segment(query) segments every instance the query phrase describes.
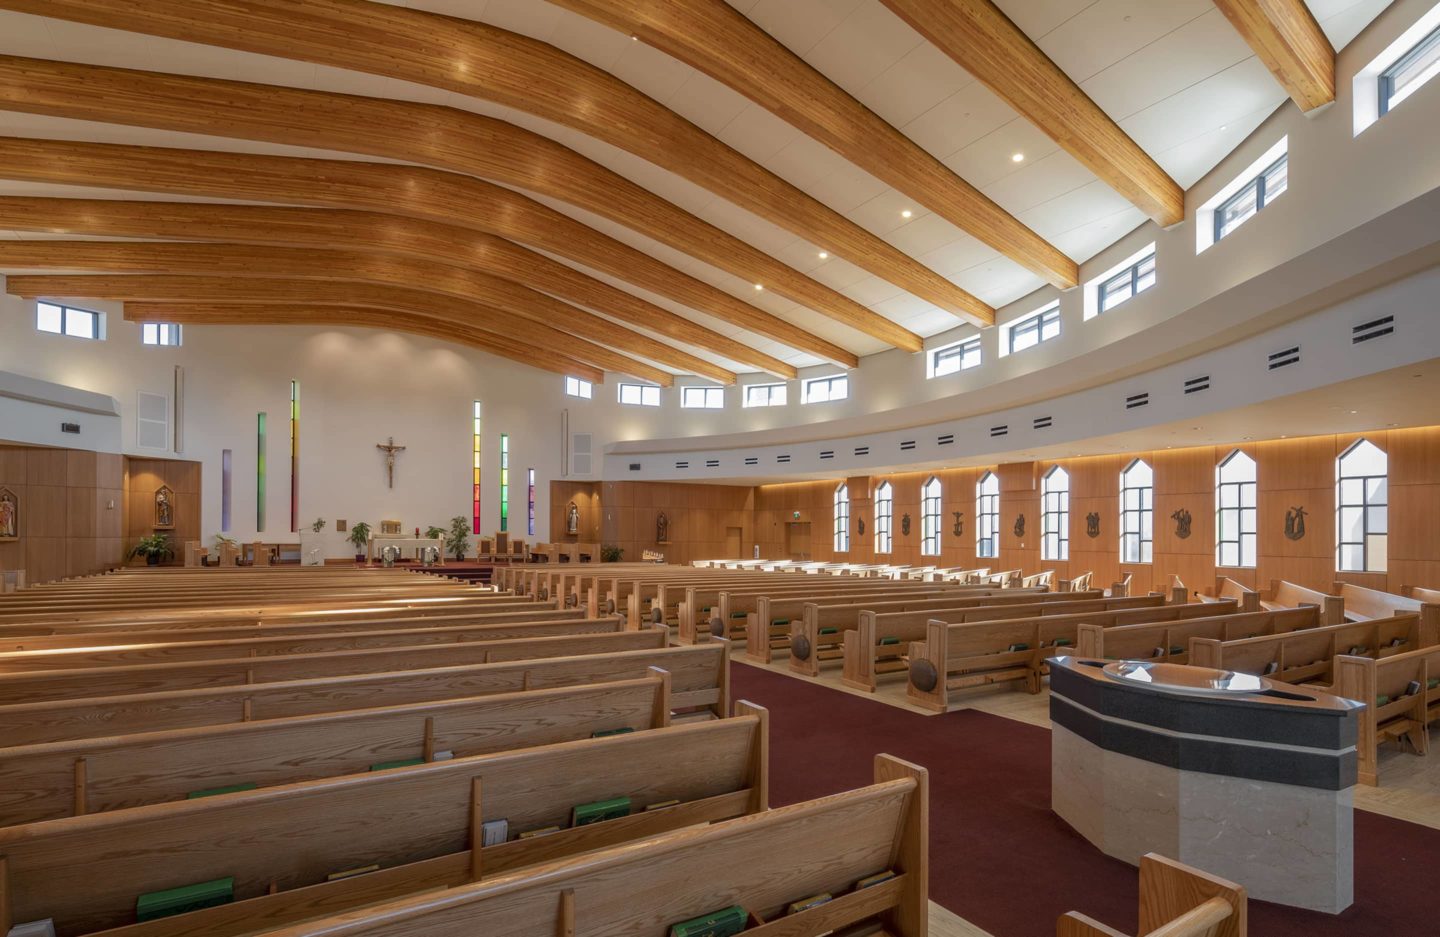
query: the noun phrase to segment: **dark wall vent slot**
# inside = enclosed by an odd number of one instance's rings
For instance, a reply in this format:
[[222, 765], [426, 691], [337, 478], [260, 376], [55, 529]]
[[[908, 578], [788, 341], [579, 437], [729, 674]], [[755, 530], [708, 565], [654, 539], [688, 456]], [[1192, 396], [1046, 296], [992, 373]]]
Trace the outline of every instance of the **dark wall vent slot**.
[[1393, 316], [1387, 316], [1352, 327], [1352, 344], [1358, 344], [1373, 339], [1392, 334], [1395, 329]]
[[748, 466], [753, 466], [758, 465], [759, 461], [758, 457], [746, 457], [744, 460], [744, 464]]
[[824, 450], [820, 452], [819, 458], [823, 460], [833, 459], [836, 453], [832, 450]]
[[1033, 429], [1039, 429], [1050, 428], [1053, 424], [1052, 417], [1048, 416], [1034, 418], [1032, 425]]
[[868, 456], [870, 450], [868, 446], [862, 446], [860, 447], [855, 447], [853, 451], [855, 456]]
[[707, 460], [705, 464], [707, 468], [718, 468], [721, 462], [717, 459], [718, 460]]
[[1187, 395], [1207, 390], [1210, 388], [1210, 376], [1206, 375], [1200, 377], [1194, 378], [1184, 381], [1183, 386], [1183, 392]]
[[628, 467], [630, 471], [641, 471], [641, 463], [630, 463]]
[[1150, 401], [1148, 392], [1144, 392], [1136, 395], [1127, 396], [1125, 406], [1126, 409], [1132, 409], [1148, 405]]
[[1268, 370], [1274, 370], [1295, 364], [1301, 360], [1299, 345], [1268, 355]]
[[791, 460], [791, 456], [787, 454], [788, 455], [778, 455], [776, 458], [777, 463], [789, 463]]
[[1008, 434], [1008, 424], [1004, 425], [994, 426], [990, 428], [990, 437], [1001, 437]]
[[676, 469], [689, 469], [689, 461], [678, 461], [674, 464]]
[[953, 444], [954, 442], [954, 434], [943, 434], [936, 437], [936, 444], [941, 446]]
[[916, 449], [916, 441], [912, 440], [900, 441], [899, 447], [901, 451], [908, 451]]

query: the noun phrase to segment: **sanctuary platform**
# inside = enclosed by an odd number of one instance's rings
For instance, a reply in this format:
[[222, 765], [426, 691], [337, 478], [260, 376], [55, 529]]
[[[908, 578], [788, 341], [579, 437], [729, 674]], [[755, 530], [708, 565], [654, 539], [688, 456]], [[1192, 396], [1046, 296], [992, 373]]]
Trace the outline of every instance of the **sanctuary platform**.
[[1356, 740], [1361, 704], [1246, 674], [1174, 664], [1062, 657], [1051, 660], [1052, 810], [1104, 853], [1136, 865], [1144, 854], [1156, 851], [1243, 884], [1253, 898], [1337, 914], [1353, 902], [1353, 789], [1357, 781]]

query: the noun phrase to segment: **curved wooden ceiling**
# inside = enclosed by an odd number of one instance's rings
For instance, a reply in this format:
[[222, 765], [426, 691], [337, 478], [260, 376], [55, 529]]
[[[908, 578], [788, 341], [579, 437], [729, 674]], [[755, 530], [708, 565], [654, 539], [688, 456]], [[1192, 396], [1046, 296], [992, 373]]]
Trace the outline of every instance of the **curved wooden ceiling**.
[[55, 116], [314, 147], [410, 161], [490, 179], [553, 197], [607, 218], [764, 287], [896, 347], [919, 350], [921, 337], [688, 213], [613, 172], [544, 137], [499, 120], [446, 107], [240, 82], [0, 56], [0, 108]]
[[[993, 323], [993, 309], [946, 279], [768, 171], [618, 78], [550, 45], [493, 26], [365, 0], [186, 0], [0, 0], [0, 7], [292, 59], [299, 59], [416, 82], [495, 102], [569, 126], [665, 168], [786, 229], [827, 247], [833, 253], [948, 311], [982, 325]], [[1005, 226], [1004, 244], [1062, 288], [1075, 285], [1076, 264], [973, 190], [974, 200], [965, 208], [982, 239], [996, 226]], [[776, 274], [755, 268], [747, 278], [770, 285]]]
[[421, 167], [155, 147], [0, 137], [0, 178], [380, 211], [387, 214], [440, 221], [489, 233], [562, 256], [696, 310], [849, 368], [859, 363], [856, 354], [755, 307], [516, 192], [470, 177]]
[[[11, 277], [11, 291], [46, 289], [127, 301], [131, 317], [169, 314], [175, 321], [352, 324], [446, 337], [593, 380], [601, 367], [668, 384], [677, 370], [731, 383], [738, 366], [790, 377], [819, 359], [850, 367], [882, 347], [916, 351], [955, 316], [980, 327], [994, 323], [994, 309], [959, 283], [998, 303], [1016, 300], [1041, 279], [1061, 288], [1077, 285], [1077, 264], [1144, 215], [1165, 226], [1183, 217], [1183, 189], [1204, 171], [1158, 147], [1154, 124], [1089, 93], [1106, 56], [1136, 52], [1133, 36], [1087, 46], [1119, 13], [1033, 11], [1021, 1], [958, 0], [855, 0], [822, 23], [776, 23], [784, 0], [531, 0], [506, 10], [455, 8], [472, 20], [408, 8], [395, 0], [0, 0], [0, 10], [51, 18], [32, 33], [22, 17], [2, 12], [53, 59], [0, 55], [0, 109], [80, 122], [57, 135], [87, 137], [98, 122], [125, 143], [0, 138], [0, 179], [67, 186], [266, 203], [252, 206], [0, 196], [0, 230], [166, 240], [162, 243], [27, 240], [0, 242], [0, 270], [86, 270], [88, 275]], [[1303, 109], [1334, 99], [1334, 48], [1304, 0], [1214, 0]], [[308, 147], [320, 152], [285, 157], [198, 149], [175, 132], [250, 141], [244, 148]], [[1134, 34], [1166, 35], [1184, 16], [1144, 7]], [[930, 136], [918, 129], [920, 100], [941, 90], [953, 108], [925, 104]], [[1035, 155], [1037, 175], [994, 167]], [[212, 77], [164, 73], [169, 56]], [[985, 110], [989, 129], [945, 126]], [[232, 49], [209, 60], [182, 42]], [[53, 123], [31, 119], [28, 132], [49, 137]], [[767, 158], [769, 136], [796, 141]], [[531, 342], [506, 333], [521, 317]], [[1045, 160], [1057, 144], [1075, 159]], [[665, 87], [672, 75], [691, 97]]]
[[[787, 378], [796, 376], [796, 368], [557, 262], [498, 237], [443, 224], [365, 212], [306, 208], [0, 196], [0, 228], [48, 233], [225, 242], [252, 245], [322, 248], [344, 245], [349, 249], [385, 254], [396, 254], [474, 269], [589, 308], [628, 323]], [[728, 383], [734, 381], [734, 373], [694, 358], [685, 367], [696, 368], [695, 373]], [[643, 357], [649, 357], [638, 345], [634, 350]]]

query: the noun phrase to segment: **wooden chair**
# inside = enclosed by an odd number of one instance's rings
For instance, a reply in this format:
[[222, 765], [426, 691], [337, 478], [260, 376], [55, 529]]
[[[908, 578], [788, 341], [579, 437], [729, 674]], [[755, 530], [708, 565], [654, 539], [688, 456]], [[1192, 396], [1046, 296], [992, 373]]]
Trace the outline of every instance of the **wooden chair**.
[[[1152, 853], [1141, 858], [1139, 877], [1139, 927], [1136, 937], [1247, 937], [1247, 896], [1244, 887]], [[1073, 910], [1061, 916], [1057, 923], [1057, 937], [1129, 937], [1121, 932]]]

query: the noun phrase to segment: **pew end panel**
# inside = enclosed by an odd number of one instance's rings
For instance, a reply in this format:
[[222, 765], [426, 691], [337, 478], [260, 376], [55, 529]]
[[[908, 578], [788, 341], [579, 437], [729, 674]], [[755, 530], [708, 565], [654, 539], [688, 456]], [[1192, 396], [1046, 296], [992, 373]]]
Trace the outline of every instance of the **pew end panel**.
[[948, 708], [948, 694], [946, 683], [947, 633], [949, 628], [944, 621], [932, 620], [927, 623], [926, 642], [912, 642], [909, 647], [909, 669], [907, 687], [907, 699], [910, 703], [934, 712], [945, 713]]

